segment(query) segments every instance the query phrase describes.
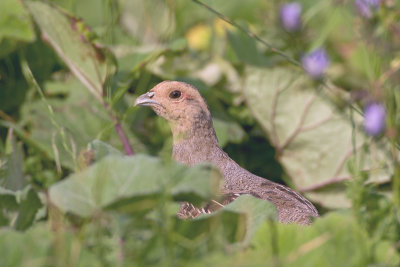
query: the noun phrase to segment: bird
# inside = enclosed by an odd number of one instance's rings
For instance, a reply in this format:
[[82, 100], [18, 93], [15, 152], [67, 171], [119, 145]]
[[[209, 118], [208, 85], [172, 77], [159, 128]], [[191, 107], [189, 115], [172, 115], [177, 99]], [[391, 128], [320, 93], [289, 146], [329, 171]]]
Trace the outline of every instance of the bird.
[[218, 168], [223, 177], [223, 184], [220, 189], [223, 199], [213, 200], [203, 207], [199, 208], [188, 202], [183, 202], [177, 216], [184, 219], [197, 217], [201, 214], [210, 213], [230, 203], [240, 196], [245, 194], [269, 201], [276, 207], [279, 223], [294, 223], [308, 225], [312, 223], [312, 217], [319, 217], [318, 211], [311, 202], [295, 191], [287, 187], [256, 175], [243, 168], [232, 159], [219, 145], [213, 125], [211, 114], [205, 100], [194, 86], [184, 82], [176, 81], [163, 81], [155, 86], [146, 93], [139, 96], [135, 101], [134, 106], [147, 106], [153, 109], [157, 115], [167, 119], [171, 129], [173, 139], [172, 158], [178, 162], [190, 166], [205, 162], [210, 163]]

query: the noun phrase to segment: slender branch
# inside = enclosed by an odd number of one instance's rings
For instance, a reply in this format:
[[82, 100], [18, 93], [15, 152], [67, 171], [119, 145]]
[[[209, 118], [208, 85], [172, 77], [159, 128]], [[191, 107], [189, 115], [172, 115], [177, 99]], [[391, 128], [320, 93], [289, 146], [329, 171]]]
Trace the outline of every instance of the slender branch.
[[249, 30], [238, 24], [232, 20], [228, 17], [217, 11], [203, 2], [196, 0], [191, 0], [195, 3], [205, 8], [217, 16], [224, 21], [239, 29], [240, 30], [250, 37], [261, 43], [271, 50], [273, 52], [281, 56], [286, 59], [291, 63], [296, 66], [301, 66], [301, 64], [296, 60], [290, 57], [289, 55], [282, 51], [276, 48], [272, 45], [266, 41], [262, 39], [257, 35]]
[[134, 155], [134, 153], [133, 149], [130, 144], [129, 140], [124, 131], [122, 127], [120, 119], [118, 117], [111, 108], [109, 104], [104, 100], [103, 99], [102, 103], [105, 108], [106, 108], [110, 115], [114, 124], [115, 129], [122, 142], [125, 152], [128, 155]]
[[[294, 59], [284, 52], [276, 48], [268, 42], [264, 40], [260, 37], [251, 31], [238, 24], [228, 17], [219, 12], [208, 5], [198, 0], [191, 0], [196, 4], [201, 6], [209, 11], [214, 14], [222, 20], [237, 28], [251, 38], [255, 39], [255, 40], [264, 45], [273, 52], [281, 56], [286, 59], [291, 63], [296, 66], [301, 67], [300, 62]], [[377, 85], [381, 85], [384, 80], [395, 73], [400, 69], [400, 64], [396, 64], [393, 68], [388, 71], [378, 80]], [[360, 115], [364, 116], [363, 112], [357, 108], [351, 103], [349, 105], [350, 109], [351, 109]], [[333, 89], [330, 86], [326, 81], [327, 80], [322, 80], [321, 83], [326, 89], [331, 90]], [[395, 146], [400, 151], [400, 145], [396, 143]]]

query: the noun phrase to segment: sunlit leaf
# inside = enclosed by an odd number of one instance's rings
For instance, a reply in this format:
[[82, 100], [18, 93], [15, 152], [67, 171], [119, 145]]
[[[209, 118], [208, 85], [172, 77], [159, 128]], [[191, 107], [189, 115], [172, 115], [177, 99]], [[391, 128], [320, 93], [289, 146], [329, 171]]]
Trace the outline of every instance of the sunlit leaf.
[[110, 59], [111, 56], [103, 49], [92, 43], [90, 39], [91, 32], [83, 22], [64, 12], [58, 8], [42, 2], [36, 1], [30, 1], [26, 3], [36, 22], [39, 26], [46, 40], [50, 43], [53, 48], [68, 66], [74, 74], [90, 91], [98, 100], [102, 101], [104, 84], [108, 75], [114, 71], [115, 67]]
[[217, 188], [214, 180], [219, 178], [219, 174], [209, 167], [203, 166], [199, 166], [189, 169], [185, 166], [174, 163], [168, 164], [163, 163], [160, 159], [142, 155], [132, 157], [110, 156], [106, 157], [83, 171], [72, 175], [66, 179], [52, 186], [49, 191], [50, 198], [55, 205], [65, 212], [69, 212], [83, 216], [89, 216], [122, 199], [161, 194], [166, 190], [170, 191], [171, 195], [180, 200], [187, 200], [199, 202], [199, 200], [211, 198], [212, 194]]
[[28, 13], [25, 9], [21, 1], [15, 0], [2, 0], [0, 3], [0, 58], [6, 55], [12, 51], [17, 48], [18, 42], [31, 42], [35, 40], [35, 36], [32, 23]]
[[[351, 179], [352, 174], [348, 168], [348, 161], [354, 158], [353, 147], [353, 140], [356, 140], [357, 158], [357, 162], [361, 162], [361, 169], [369, 172], [370, 181], [388, 181], [392, 172], [392, 167], [386, 156], [384, 148], [372, 142], [368, 148], [370, 153], [361, 153], [363, 146], [368, 140], [358, 128], [352, 127], [349, 110], [338, 111], [336, 107], [329, 100], [330, 95], [320, 92], [312, 87], [309, 80], [297, 70], [277, 67], [268, 69], [248, 67], [246, 71], [246, 80], [243, 89], [243, 93], [247, 100], [248, 106], [267, 134], [277, 152], [277, 157], [283, 166], [298, 190], [310, 192], [308, 196], [312, 199], [328, 207], [342, 207], [350, 205], [346, 199], [344, 190], [338, 190], [329, 186]], [[357, 126], [361, 120], [359, 114], [353, 111], [353, 118]]]

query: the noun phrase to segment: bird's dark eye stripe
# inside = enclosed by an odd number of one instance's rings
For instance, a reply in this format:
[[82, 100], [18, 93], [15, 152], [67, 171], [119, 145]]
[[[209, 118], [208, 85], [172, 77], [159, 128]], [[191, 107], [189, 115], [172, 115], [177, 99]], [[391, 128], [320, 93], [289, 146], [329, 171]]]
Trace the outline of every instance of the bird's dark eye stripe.
[[180, 97], [181, 95], [181, 91], [177, 90], [172, 91], [169, 95], [170, 98], [172, 99], [176, 99]]

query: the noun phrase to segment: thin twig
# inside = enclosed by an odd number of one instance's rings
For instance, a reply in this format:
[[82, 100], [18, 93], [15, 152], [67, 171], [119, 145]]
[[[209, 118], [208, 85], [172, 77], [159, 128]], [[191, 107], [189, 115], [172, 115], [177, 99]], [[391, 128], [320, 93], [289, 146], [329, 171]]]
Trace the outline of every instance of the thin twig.
[[[240, 25], [232, 20], [228, 17], [219, 12], [208, 5], [198, 0], [192, 0], [195, 4], [199, 5], [208, 10], [224, 21], [235, 27], [260, 43], [264, 45], [273, 52], [281, 56], [286, 59], [291, 63], [296, 66], [301, 67], [300, 62], [294, 59], [284, 52], [276, 48], [268, 42], [264, 40], [260, 37], [251, 31]], [[386, 73], [381, 78], [378, 82], [378, 85], [380, 85], [383, 79], [388, 77], [399, 70], [400, 65], [395, 65], [395, 67], [390, 70]], [[349, 108], [354, 111], [359, 115], [364, 116], [363, 112], [357, 108], [351, 103], [349, 103]], [[322, 86], [329, 90], [333, 90], [332, 89], [325, 80], [320, 80]], [[400, 151], [400, 145], [396, 143], [395, 146]]]
[[221, 19], [226, 22], [237, 28], [243, 32], [250, 37], [256, 40], [264, 45], [273, 52], [283, 57], [288, 60], [292, 64], [297, 66], [301, 66], [301, 64], [296, 60], [292, 58], [284, 52], [276, 48], [272, 45], [266, 41], [260, 38], [259, 36], [247, 29], [233, 21], [228, 17], [217, 11], [203, 2], [196, 0], [191, 0], [195, 3], [205, 8], [211, 12], [216, 15]]
[[124, 131], [122, 127], [120, 119], [118, 117], [111, 108], [109, 104], [108, 104], [104, 99], [102, 103], [105, 108], [106, 108], [110, 115], [114, 124], [115, 129], [122, 142], [125, 152], [128, 155], [134, 155], [134, 153], [133, 149], [130, 144], [129, 140]]

